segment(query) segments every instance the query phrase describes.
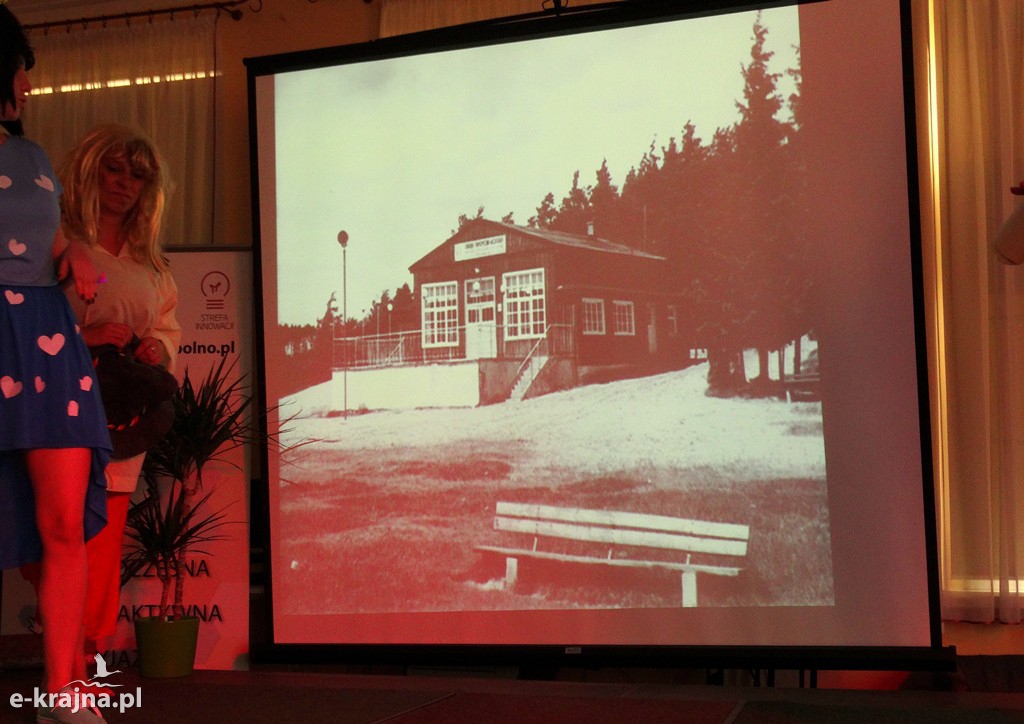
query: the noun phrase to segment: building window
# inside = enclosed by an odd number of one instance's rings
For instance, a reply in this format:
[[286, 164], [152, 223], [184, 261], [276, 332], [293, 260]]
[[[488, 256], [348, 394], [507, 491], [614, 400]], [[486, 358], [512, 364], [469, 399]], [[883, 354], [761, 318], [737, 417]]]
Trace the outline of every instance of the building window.
[[495, 321], [495, 282], [494, 277], [465, 280], [465, 310], [466, 324], [480, 324], [485, 323], [493, 325]]
[[614, 325], [614, 334], [631, 336], [635, 335], [634, 304], [630, 301], [625, 301], [615, 300], [613, 303]]
[[605, 320], [604, 303], [602, 299], [588, 298], [582, 298], [583, 322], [583, 335], [604, 335], [606, 331]]
[[505, 332], [506, 340], [544, 337], [546, 324], [545, 299], [545, 281], [544, 268], [504, 274], [502, 279]]
[[670, 337], [674, 337], [678, 336], [678, 313], [676, 305], [668, 305], [668, 333]]
[[459, 342], [458, 321], [458, 282], [444, 282], [443, 283], [423, 284], [421, 288], [422, 330], [422, 344], [424, 348], [448, 347], [457, 346]]

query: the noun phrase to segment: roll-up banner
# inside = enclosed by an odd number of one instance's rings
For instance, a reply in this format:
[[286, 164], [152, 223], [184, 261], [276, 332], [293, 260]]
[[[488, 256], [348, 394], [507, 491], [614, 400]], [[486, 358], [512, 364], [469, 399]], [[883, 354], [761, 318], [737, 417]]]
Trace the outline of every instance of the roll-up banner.
[[[249, 510], [250, 450], [242, 447], [224, 452], [203, 470], [203, 490], [211, 493], [210, 510], [223, 510], [227, 524], [218, 531], [224, 538], [203, 545], [204, 552], [189, 556], [183, 601], [187, 614], [201, 618], [195, 665], [201, 669], [235, 669], [248, 667], [249, 633]], [[239, 377], [244, 395], [255, 393], [252, 371], [252, 296], [251, 251], [246, 248], [181, 248], [167, 250], [179, 294], [177, 317], [182, 329], [176, 372], [180, 381], [186, 374], [196, 387], [210, 371], [224, 359], [232, 380]], [[136, 665], [134, 619], [159, 614], [161, 584], [152, 570], [145, 570], [122, 587], [116, 634], [99, 647], [110, 668]], [[3, 572], [3, 598], [0, 610], [0, 633], [7, 635], [39, 632], [35, 621], [36, 599], [34, 590], [17, 569]], [[141, 485], [134, 498], [140, 497], [145, 485]]]

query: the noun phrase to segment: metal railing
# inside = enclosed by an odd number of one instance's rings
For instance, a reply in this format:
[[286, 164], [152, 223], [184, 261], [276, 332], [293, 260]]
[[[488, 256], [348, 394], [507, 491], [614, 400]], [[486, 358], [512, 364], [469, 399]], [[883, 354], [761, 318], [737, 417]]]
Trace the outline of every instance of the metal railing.
[[525, 369], [537, 355], [543, 352], [546, 353], [546, 344], [551, 328], [550, 324], [545, 331], [544, 337], [537, 339], [536, 343], [532, 346], [518, 367], [514, 376], [513, 384], [513, 388], [522, 376]]
[[536, 375], [543, 366], [543, 362], [540, 363], [540, 368], [535, 369], [534, 365], [536, 360], [548, 357], [548, 343], [551, 329], [550, 324], [545, 331], [544, 337], [537, 339], [535, 344], [530, 349], [519, 365], [507, 393], [506, 398], [516, 395], [516, 391], [527, 372], [531, 373], [529, 381], [525, 382], [525, 387], [529, 386]]
[[497, 336], [494, 354], [480, 354], [476, 351], [467, 357], [466, 329], [463, 325], [454, 330], [456, 341], [452, 344], [424, 346], [422, 330], [417, 330], [347, 337], [335, 337], [333, 341], [333, 366], [337, 369], [346, 368], [379, 368], [436, 362], [481, 359], [516, 360], [525, 365], [535, 350], [544, 346], [549, 355], [570, 356], [576, 353], [571, 325], [557, 324], [548, 326], [543, 336], [520, 339], [506, 339], [503, 328], [496, 326]]

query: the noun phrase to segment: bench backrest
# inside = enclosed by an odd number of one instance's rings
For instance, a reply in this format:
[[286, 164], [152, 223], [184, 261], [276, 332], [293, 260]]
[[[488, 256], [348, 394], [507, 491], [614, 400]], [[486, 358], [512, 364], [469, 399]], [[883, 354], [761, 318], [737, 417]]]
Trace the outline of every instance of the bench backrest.
[[639, 546], [722, 555], [746, 556], [749, 525], [711, 522], [640, 513], [559, 507], [545, 505], [497, 502], [494, 526], [497, 530], [612, 544]]

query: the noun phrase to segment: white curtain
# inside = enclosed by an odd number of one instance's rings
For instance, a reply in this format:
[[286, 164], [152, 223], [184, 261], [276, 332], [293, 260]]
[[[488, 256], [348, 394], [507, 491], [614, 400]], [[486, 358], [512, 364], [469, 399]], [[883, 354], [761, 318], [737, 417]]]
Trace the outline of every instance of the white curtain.
[[116, 122], [139, 126], [154, 140], [166, 161], [173, 186], [164, 220], [163, 241], [165, 245], [212, 244], [214, 172], [215, 16], [186, 13], [167, 19], [110, 20], [108, 24], [92, 23], [85, 29], [75, 26], [33, 32], [30, 39], [36, 53], [36, 66], [29, 76], [36, 91], [25, 113], [26, 136], [42, 144], [56, 166], [81, 135], [97, 124]]
[[929, 306], [932, 397], [940, 541], [942, 612], [945, 620], [1019, 623], [1024, 602], [1020, 588], [1024, 573], [1024, 267], [1006, 267], [994, 259], [990, 242], [1018, 201], [1008, 190], [1024, 178], [1024, 0], [928, 0], [923, 12], [918, 5], [915, 29], [919, 36], [918, 108], [922, 121], [923, 191], [927, 301]]

